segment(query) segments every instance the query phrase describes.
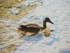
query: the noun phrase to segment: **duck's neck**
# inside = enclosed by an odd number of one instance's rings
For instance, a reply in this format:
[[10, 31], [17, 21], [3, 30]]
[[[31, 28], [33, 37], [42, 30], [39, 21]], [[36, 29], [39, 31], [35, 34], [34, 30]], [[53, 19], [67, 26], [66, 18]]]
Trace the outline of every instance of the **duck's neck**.
[[43, 28], [44, 30], [47, 26], [46, 25], [46, 21], [43, 21]]

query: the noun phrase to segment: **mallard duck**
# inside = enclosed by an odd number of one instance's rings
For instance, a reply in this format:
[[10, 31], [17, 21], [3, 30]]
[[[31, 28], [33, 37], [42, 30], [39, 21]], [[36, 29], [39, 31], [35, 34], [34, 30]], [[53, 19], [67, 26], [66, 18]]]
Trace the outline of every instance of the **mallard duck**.
[[46, 23], [48, 22], [52, 24], [54, 23], [52, 22], [47, 16], [43, 22], [43, 27], [36, 24], [31, 24], [21, 25], [18, 27], [19, 31], [23, 32], [22, 33], [26, 35], [27, 33], [28, 36], [32, 36], [37, 34], [41, 31], [47, 28]]

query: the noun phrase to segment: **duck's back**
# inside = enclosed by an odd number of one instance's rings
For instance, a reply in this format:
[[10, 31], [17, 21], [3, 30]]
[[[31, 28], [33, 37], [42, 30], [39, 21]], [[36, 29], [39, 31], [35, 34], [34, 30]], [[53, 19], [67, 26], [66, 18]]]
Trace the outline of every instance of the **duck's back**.
[[29, 27], [38, 28], [42, 28], [42, 27], [36, 24], [28, 24], [24, 26]]
[[41, 30], [39, 29], [43, 28], [36, 24], [26, 24], [28, 25], [24, 25], [18, 29], [26, 32], [37, 32]]

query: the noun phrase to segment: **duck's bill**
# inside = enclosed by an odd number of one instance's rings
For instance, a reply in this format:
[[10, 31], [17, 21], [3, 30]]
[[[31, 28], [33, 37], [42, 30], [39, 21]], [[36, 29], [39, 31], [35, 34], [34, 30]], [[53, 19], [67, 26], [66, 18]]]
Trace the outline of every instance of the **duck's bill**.
[[51, 21], [50, 22], [51, 24], [55, 24]]

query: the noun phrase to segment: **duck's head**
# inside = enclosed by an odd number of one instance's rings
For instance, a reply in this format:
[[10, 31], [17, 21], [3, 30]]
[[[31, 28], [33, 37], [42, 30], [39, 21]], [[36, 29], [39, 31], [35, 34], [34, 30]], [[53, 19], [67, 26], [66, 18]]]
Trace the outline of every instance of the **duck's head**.
[[47, 22], [48, 22], [52, 24], [54, 24], [47, 16], [44, 21]]

